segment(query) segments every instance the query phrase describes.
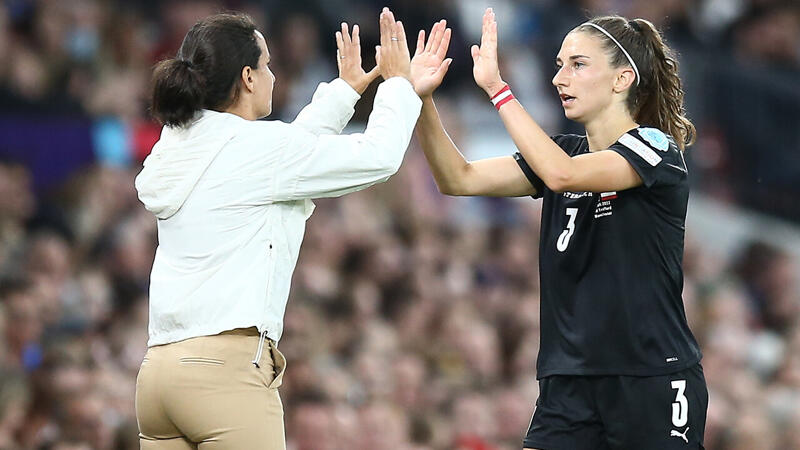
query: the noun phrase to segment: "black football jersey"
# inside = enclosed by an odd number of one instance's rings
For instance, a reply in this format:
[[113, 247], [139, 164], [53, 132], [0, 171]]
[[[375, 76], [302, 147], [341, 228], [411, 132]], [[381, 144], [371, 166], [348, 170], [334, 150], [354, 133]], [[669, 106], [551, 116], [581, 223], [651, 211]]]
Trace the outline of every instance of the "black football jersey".
[[[537, 189], [537, 197], [543, 197], [540, 244], [541, 338], [537, 367], [537, 378], [553, 375], [620, 375], [647, 376], [671, 373], [696, 364], [701, 358], [699, 347], [687, 324], [682, 298], [683, 281], [682, 262], [684, 247], [684, 229], [689, 190], [686, 165], [682, 153], [671, 138], [655, 128], [638, 127], [624, 135], [609, 148], [624, 157], [642, 178], [643, 186], [616, 192], [571, 192], [557, 193], [547, 188], [533, 172], [518, 152], [515, 156], [520, 166]], [[570, 156], [590, 152], [586, 136], [560, 135], [552, 139]]]

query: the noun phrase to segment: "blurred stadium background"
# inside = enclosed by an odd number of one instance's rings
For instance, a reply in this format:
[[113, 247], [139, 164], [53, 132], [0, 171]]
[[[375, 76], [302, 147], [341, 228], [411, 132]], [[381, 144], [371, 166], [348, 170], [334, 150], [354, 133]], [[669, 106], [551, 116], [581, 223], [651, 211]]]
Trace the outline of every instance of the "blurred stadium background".
[[[134, 381], [146, 344], [148, 278], [156, 243], [155, 220], [137, 201], [132, 180], [161, 129], [148, 118], [146, 100], [150, 68], [159, 59], [173, 54], [194, 21], [224, 8], [248, 11], [265, 31], [277, 78], [272, 119], [290, 120], [308, 102], [317, 83], [336, 77], [334, 32], [342, 20], [361, 25], [367, 64], [372, 63], [380, 6], [390, 5], [411, 34], [443, 17], [455, 28], [450, 54], [456, 59], [436, 99], [449, 131], [471, 159], [514, 152], [498, 116], [472, 81], [468, 45], [478, 40], [481, 10], [493, 5], [500, 23], [503, 72], [526, 107], [549, 132], [581, 131], [565, 121], [550, 81], [554, 57], [564, 34], [588, 15], [612, 12], [647, 18], [661, 27], [680, 55], [689, 111], [699, 130], [699, 142], [687, 152], [693, 186], [685, 260], [685, 300], [689, 321], [702, 346], [711, 399], [706, 432], [707, 449], [800, 449], [800, 69], [800, 4], [795, 0], [474, 0], [124, 1], [102, 0], [6, 0], [0, 4], [0, 449], [135, 449], [138, 445], [133, 403]], [[281, 348], [289, 361], [283, 396], [290, 450], [431, 449], [518, 450], [536, 399], [535, 360], [538, 348], [538, 203], [528, 199], [455, 199], [439, 195], [416, 143], [412, 143], [401, 171], [386, 184], [339, 199], [317, 201], [296, 271]], [[360, 130], [371, 108], [374, 85], [358, 106], [352, 131]]]

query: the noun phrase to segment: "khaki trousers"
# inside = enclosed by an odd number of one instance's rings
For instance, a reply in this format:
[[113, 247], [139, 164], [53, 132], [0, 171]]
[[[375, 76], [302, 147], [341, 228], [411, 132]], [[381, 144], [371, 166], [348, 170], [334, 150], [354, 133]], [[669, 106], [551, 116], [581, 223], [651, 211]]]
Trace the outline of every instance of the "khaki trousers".
[[194, 338], [179, 342], [149, 348], [143, 361], [137, 378], [135, 403], [141, 450], [207, 450], [248, 449], [282, 450], [286, 449], [283, 419], [283, 407], [277, 390], [281, 384], [286, 362], [272, 340], [264, 341], [258, 367], [252, 362], [257, 352], [261, 338], [255, 328], [228, 331], [217, 335]]

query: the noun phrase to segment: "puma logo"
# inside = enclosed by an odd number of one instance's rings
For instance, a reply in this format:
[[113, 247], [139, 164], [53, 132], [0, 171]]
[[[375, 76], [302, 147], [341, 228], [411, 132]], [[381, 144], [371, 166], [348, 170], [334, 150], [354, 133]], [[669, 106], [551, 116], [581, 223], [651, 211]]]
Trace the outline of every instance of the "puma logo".
[[683, 433], [681, 433], [675, 430], [671, 430], [670, 435], [670, 437], [680, 437], [688, 444], [689, 442], [686, 436], [686, 432], [687, 433], [689, 429], [688, 425], [686, 429]]

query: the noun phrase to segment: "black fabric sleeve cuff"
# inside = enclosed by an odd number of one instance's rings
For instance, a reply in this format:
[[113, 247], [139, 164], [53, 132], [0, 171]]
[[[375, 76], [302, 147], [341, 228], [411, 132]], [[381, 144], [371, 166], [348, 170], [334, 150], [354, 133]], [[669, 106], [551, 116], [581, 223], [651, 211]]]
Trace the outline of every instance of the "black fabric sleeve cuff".
[[536, 191], [532, 197], [535, 199], [541, 198], [544, 192], [545, 186], [543, 182], [534, 172], [530, 167], [521, 154], [518, 152], [513, 155], [513, 156], [520, 168]]

